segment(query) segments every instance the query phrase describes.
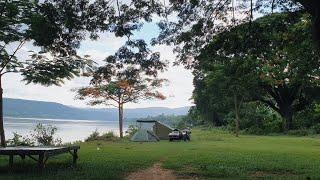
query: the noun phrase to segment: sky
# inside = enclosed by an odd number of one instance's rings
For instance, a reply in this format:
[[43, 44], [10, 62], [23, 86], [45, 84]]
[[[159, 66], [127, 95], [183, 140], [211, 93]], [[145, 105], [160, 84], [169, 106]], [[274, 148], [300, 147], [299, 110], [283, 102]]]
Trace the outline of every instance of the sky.
[[[55, 86], [46, 87], [40, 85], [30, 84], [26, 85], [22, 80], [22, 77], [18, 74], [12, 73], [10, 74], [6, 74], [3, 78], [4, 97], [34, 100], [55, 102], [75, 107], [89, 107], [86, 103], [86, 101], [75, 100], [75, 93], [71, 89], [87, 86], [91, 78], [78, 77], [66, 82], [61, 87]], [[192, 94], [193, 88], [192, 82], [193, 76], [190, 70], [186, 70], [181, 66], [173, 66], [172, 64], [175, 59], [175, 56], [172, 51], [173, 47], [164, 45], [160, 46], [150, 47], [155, 51], [160, 52], [162, 60], [167, 60], [170, 62], [170, 66], [166, 72], [160, 73], [160, 78], [167, 78], [169, 81], [168, 87], [167, 85], [158, 90], [167, 96], [167, 100], [145, 100], [135, 104], [131, 103], [126, 104], [126, 108], [158, 107], [166, 107], [173, 108], [193, 105], [190, 99]], [[113, 54], [125, 41], [125, 39], [117, 38], [112, 34], [108, 33], [104, 33], [97, 41], [86, 40], [82, 42], [81, 46], [77, 52], [81, 55], [90, 55], [92, 59], [101, 64], [102, 60], [109, 55]], [[146, 25], [139, 31], [134, 34], [134, 38], [142, 38], [149, 42], [152, 37], [156, 37], [158, 30], [156, 25], [151, 23]], [[31, 43], [30, 43], [23, 46], [23, 48], [18, 53], [17, 58], [26, 59], [30, 53], [30, 50], [34, 49]]]

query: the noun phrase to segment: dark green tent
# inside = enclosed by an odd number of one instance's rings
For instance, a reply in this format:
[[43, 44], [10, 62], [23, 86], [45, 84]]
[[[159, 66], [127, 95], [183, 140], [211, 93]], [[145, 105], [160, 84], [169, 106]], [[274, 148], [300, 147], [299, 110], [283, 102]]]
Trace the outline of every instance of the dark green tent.
[[162, 140], [166, 140], [168, 139], [168, 135], [173, 129], [170, 127], [160, 122], [153, 120], [137, 120], [137, 123], [139, 123], [139, 130], [135, 133], [131, 139], [131, 141], [150, 142], [152, 142]]
[[132, 136], [131, 141], [142, 142], [155, 142], [159, 141], [159, 139], [153, 132], [146, 129], [140, 129]]

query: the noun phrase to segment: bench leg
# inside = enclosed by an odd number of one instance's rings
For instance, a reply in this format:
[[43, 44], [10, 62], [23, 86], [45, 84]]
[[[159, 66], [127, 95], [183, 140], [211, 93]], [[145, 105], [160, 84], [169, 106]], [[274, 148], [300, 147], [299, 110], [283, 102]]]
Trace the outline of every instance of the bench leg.
[[20, 159], [25, 160], [25, 155], [24, 154], [19, 156], [22, 158]]
[[13, 161], [14, 155], [10, 155], [9, 158], [9, 167], [12, 171], [13, 167]]
[[74, 149], [74, 151], [72, 155], [73, 157], [73, 165], [75, 166], [78, 158], [77, 151], [77, 149]]
[[38, 163], [38, 167], [41, 172], [44, 168], [44, 153], [40, 153], [42, 154], [39, 154]]

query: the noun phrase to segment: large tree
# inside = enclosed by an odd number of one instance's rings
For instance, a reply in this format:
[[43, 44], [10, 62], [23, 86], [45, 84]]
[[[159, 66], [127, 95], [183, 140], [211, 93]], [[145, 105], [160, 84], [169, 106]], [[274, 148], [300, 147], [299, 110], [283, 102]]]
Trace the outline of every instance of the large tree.
[[89, 105], [96, 105], [100, 104], [109, 105], [113, 105], [117, 107], [119, 111], [119, 127], [120, 137], [123, 138], [123, 112], [124, 104], [129, 103], [134, 103], [144, 99], [165, 99], [166, 97], [156, 90], [160, 87], [168, 80], [165, 79], [157, 78], [159, 71], [164, 71], [167, 66], [167, 62], [160, 60], [158, 52], [152, 52], [144, 41], [140, 40], [129, 40], [126, 44], [119, 49], [114, 55], [108, 56], [105, 60], [105, 65], [98, 68], [91, 74], [92, 78], [90, 86], [81, 88], [77, 90], [77, 98], [82, 99], [89, 99]]
[[102, 104], [108, 106], [114, 106], [118, 108], [119, 132], [120, 138], [123, 138], [124, 110], [124, 105], [127, 103], [136, 103], [140, 100], [153, 99], [157, 99], [164, 100], [166, 97], [157, 90], [157, 88], [161, 87], [165, 80], [164, 79], [150, 78], [146, 77], [141, 71], [133, 67], [127, 67], [125, 70], [116, 72], [111, 79], [107, 78], [110, 75], [106, 75], [107, 72], [105, 71], [107, 67], [100, 67], [94, 74], [93, 78], [91, 82], [90, 86], [81, 88], [77, 90], [77, 98], [82, 100], [89, 99], [89, 105], [98, 105]]
[[[234, 58], [240, 56], [243, 61], [250, 64], [253, 68], [259, 91], [250, 94], [254, 99], [262, 102], [276, 111], [284, 118], [284, 130], [293, 129], [292, 118], [295, 113], [304, 109], [311, 103], [315, 97], [319, 96], [319, 79], [320, 73], [319, 69], [320, 59], [320, 54], [317, 47], [312, 42], [312, 38], [310, 33], [311, 22], [309, 16], [300, 12], [293, 13], [275, 14], [261, 18], [249, 24], [244, 24], [222, 33], [214, 37], [212, 43], [204, 49], [206, 59], [203, 58], [199, 59], [200, 68], [205, 69], [208, 73], [212, 70], [208, 64], [216, 64], [217, 62], [234, 61]], [[256, 30], [248, 31], [250, 26], [254, 26]]]
[[[195, 76], [195, 81], [199, 81], [205, 84], [205, 87], [202, 87], [201, 91], [207, 93], [199, 95], [199, 91], [194, 91], [194, 99], [196, 104], [200, 110], [217, 112], [232, 109], [235, 115], [234, 119], [235, 125], [235, 135], [238, 136], [240, 129], [240, 112], [243, 104], [253, 99], [252, 98], [251, 93], [255, 91], [256, 86], [256, 82], [254, 76], [254, 68], [249, 66], [244, 62], [240, 59], [233, 58], [235, 59], [231, 62], [225, 63], [217, 63], [212, 66], [210, 71], [201, 71], [203, 78], [199, 79], [198, 80], [199, 76]], [[209, 101], [204, 107], [202, 102], [204, 99], [206, 103], [209, 99]]]

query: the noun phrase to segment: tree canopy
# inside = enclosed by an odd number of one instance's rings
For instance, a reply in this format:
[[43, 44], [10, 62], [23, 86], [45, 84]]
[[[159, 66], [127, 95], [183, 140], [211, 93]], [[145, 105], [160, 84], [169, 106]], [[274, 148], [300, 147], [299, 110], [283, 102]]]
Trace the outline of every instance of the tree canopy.
[[[175, 46], [174, 50], [177, 54], [177, 63], [182, 63], [188, 68], [192, 68], [194, 65], [194, 57], [198, 55], [203, 47], [204, 47], [211, 41], [212, 37], [220, 33], [243, 23], [250, 23], [259, 17], [279, 12], [292, 12], [300, 10], [307, 12], [313, 17], [311, 19], [313, 26], [305, 30], [313, 35], [317, 38], [319, 34], [319, 15], [317, 15], [316, 10], [320, 8], [320, 4], [316, 1], [294, 0], [260, 0], [252, 1], [244, 0], [240, 1], [222, 0], [214, 0], [210, 1], [202, 0], [188, 0], [186, 1], [170, 1], [171, 3], [165, 9], [167, 14], [166, 18], [158, 23], [161, 31], [158, 37], [153, 40], [153, 44], [170, 44]], [[248, 30], [250, 31], [256, 28], [253, 26], [249, 26]]]
[[159, 99], [164, 100], [166, 97], [156, 89], [161, 87], [167, 80], [165, 79], [157, 78], [158, 72], [164, 70], [167, 66], [167, 62], [160, 61], [158, 53], [151, 52], [143, 41], [128, 41], [127, 44], [120, 48], [118, 52], [106, 58], [104, 66], [99, 67], [91, 74], [92, 78], [90, 85], [88, 87], [84, 87], [77, 90], [77, 98], [82, 100], [89, 99], [89, 104], [94, 105], [103, 104], [108, 106], [112, 105], [118, 108], [119, 112], [119, 119], [120, 137], [123, 138], [123, 112], [124, 104], [129, 103], [136, 103], [140, 100], [153, 99]]
[[[212, 42], [202, 50], [200, 55], [196, 59], [196, 71], [195, 82], [199, 81], [204, 83], [204, 89], [211, 89], [214, 93], [210, 94], [198, 93], [196, 84], [196, 91], [194, 96], [201, 100], [201, 96], [219, 96], [216, 92], [222, 89], [234, 90], [237, 89], [231, 86], [239, 84], [241, 88], [241, 94], [245, 94], [249, 93], [250, 101], [260, 101], [276, 111], [285, 119], [285, 123], [284, 129], [292, 129], [292, 118], [295, 113], [308, 107], [319, 95], [319, 73], [320, 55], [318, 49], [312, 42], [312, 35], [309, 33], [311, 24], [310, 16], [300, 12], [284, 13], [262, 17], [251, 23], [243, 24], [214, 36]], [[227, 85], [228, 80], [213, 81], [217, 78], [222, 77], [226, 78], [231, 76], [236, 78], [231, 85]], [[235, 71], [226, 71], [226, 68], [230, 70], [235, 69], [242, 73], [240, 74], [234, 74]], [[249, 26], [255, 26], [254, 30], [248, 32]], [[229, 88], [223, 88], [217, 84], [221, 84]], [[231, 95], [224, 94], [225, 97], [231, 97]], [[247, 87], [249, 81], [251, 86]], [[243, 78], [242, 82], [239, 78]], [[209, 82], [217, 82], [213, 84]]]

